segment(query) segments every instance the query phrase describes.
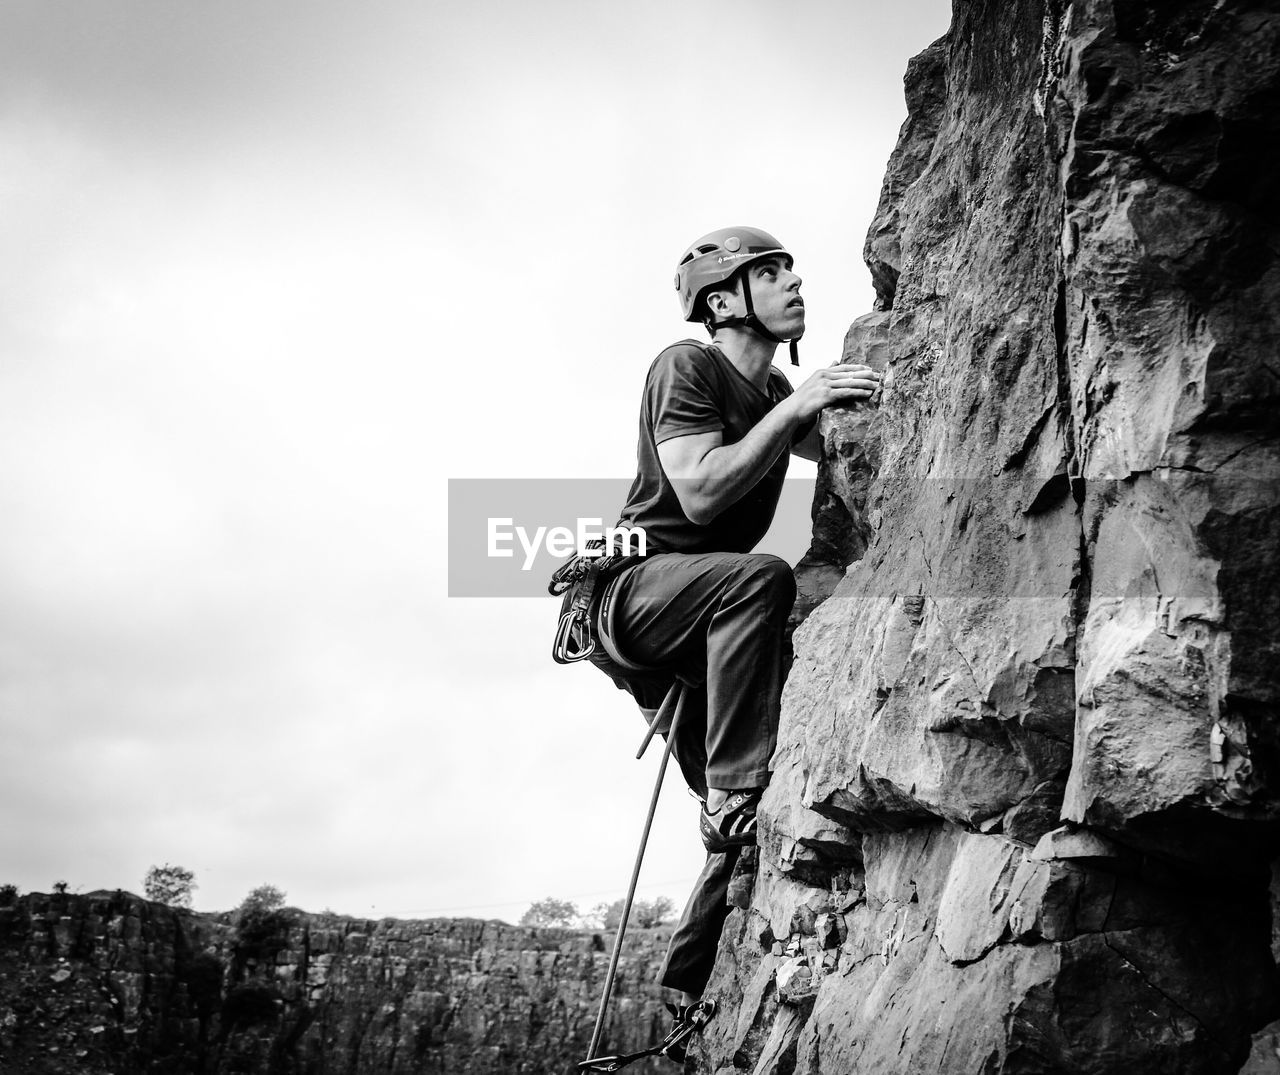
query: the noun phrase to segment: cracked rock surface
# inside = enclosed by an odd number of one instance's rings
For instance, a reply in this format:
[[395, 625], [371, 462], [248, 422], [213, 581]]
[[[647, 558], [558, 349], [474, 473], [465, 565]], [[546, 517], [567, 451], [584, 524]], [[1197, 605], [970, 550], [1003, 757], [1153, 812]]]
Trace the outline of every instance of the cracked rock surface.
[[797, 570], [801, 598], [773, 781], [762, 805], [758, 872], [727, 923], [711, 993], [724, 1005], [695, 1052], [698, 1072], [806, 1073], [1280, 1072], [1272, 862], [1280, 844], [1280, 409], [1280, 11], [1247, 0], [955, 2], [952, 29], [907, 68], [908, 112], [865, 246], [878, 308], [853, 323], [845, 354], [885, 371], [880, 403], [825, 412], [812, 548]]

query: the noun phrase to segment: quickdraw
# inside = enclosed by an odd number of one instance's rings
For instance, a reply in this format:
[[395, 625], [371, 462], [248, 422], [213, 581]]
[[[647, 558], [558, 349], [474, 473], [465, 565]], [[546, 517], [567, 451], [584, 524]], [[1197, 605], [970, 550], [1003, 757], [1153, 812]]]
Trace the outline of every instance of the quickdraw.
[[714, 1001], [703, 1001], [680, 1009], [668, 1004], [668, 1008], [676, 1017], [676, 1023], [659, 1045], [638, 1052], [593, 1058], [577, 1064], [578, 1071], [608, 1073], [615, 1072], [639, 1060], [656, 1055], [669, 1055], [676, 1059], [683, 1059], [683, 1049], [679, 1053], [673, 1052], [690, 1037], [708, 1023], [715, 1011]]
[[597, 570], [602, 561], [613, 557], [602, 557], [598, 555], [586, 555], [587, 552], [603, 548], [603, 538], [598, 538], [587, 541], [583, 553], [574, 556], [554, 572], [548, 585], [548, 592], [553, 596], [559, 596], [566, 592], [572, 585], [594, 570]]

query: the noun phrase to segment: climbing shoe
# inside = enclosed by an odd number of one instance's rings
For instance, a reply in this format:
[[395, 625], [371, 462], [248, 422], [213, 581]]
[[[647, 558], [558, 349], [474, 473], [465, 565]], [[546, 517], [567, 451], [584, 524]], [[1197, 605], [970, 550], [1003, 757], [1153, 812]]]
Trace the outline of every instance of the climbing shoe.
[[735, 847], [750, 846], [756, 843], [757, 822], [756, 811], [763, 792], [762, 787], [732, 792], [720, 808], [714, 813], [708, 812], [704, 801], [700, 814], [700, 832], [704, 845], [709, 852], [716, 853]]

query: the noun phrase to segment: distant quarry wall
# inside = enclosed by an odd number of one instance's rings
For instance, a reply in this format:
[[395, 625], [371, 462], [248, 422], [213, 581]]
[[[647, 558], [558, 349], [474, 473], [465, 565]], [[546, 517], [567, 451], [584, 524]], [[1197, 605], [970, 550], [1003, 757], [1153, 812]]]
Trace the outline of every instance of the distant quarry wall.
[[[611, 939], [588, 931], [523, 928], [471, 919], [365, 921], [338, 916], [291, 913], [247, 934], [230, 916], [177, 911], [122, 892], [85, 895], [28, 895], [0, 912], [0, 1074], [13, 1075], [407, 1075], [569, 1072], [587, 1054]], [[611, 1049], [634, 1051], [659, 1041], [670, 1022], [653, 983], [670, 930], [630, 930], [607, 1037]], [[641, 1073], [663, 1070], [656, 1059], [627, 1069]]]
[[845, 353], [886, 371], [880, 404], [826, 412], [813, 548], [799, 569], [802, 613], [754, 879], [727, 924], [710, 993], [722, 1007], [696, 1050], [699, 1073], [767, 1075], [1044, 1075], [1278, 1072], [1273, 866], [1280, 813], [1280, 726], [1277, 722], [1280, 585], [1280, 13], [1275, 3], [955, 0], [951, 30], [908, 65], [908, 111], [864, 250], [878, 293], [877, 309], [852, 325]]

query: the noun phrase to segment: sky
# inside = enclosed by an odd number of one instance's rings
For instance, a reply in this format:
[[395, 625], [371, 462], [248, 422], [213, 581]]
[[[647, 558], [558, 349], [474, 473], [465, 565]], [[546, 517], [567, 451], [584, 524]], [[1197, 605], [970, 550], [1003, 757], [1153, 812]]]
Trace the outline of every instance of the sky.
[[[809, 312], [798, 372], [777, 357], [794, 383], [839, 357], [844, 330], [874, 299], [860, 251], [904, 109], [905, 62], [947, 29], [944, 0], [872, 2], [719, 0], [472, 2], [285, 0], [9, 0], [0, 11], [0, 880], [27, 890], [141, 889], [149, 865], [177, 863], [195, 871], [197, 910], [228, 910], [260, 883], [281, 887], [292, 905], [368, 917], [466, 915], [516, 920], [532, 900], [554, 895], [586, 909], [624, 894], [659, 758], [633, 759], [645, 726], [631, 701], [594, 669], [550, 662], [556, 600], [448, 596], [449, 480], [627, 478], [634, 470], [638, 400], [648, 362], [669, 342], [701, 332], [681, 321], [672, 282], [677, 257], [698, 234], [735, 223], [767, 228], [794, 254]], [[702, 862], [695, 808], [671, 770], [638, 891], [682, 902]], [[802, 496], [783, 502], [791, 532], [808, 511]], [[805, 549], [792, 535], [774, 548], [794, 562]]]

